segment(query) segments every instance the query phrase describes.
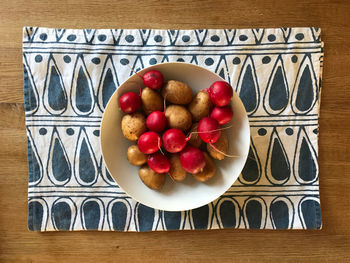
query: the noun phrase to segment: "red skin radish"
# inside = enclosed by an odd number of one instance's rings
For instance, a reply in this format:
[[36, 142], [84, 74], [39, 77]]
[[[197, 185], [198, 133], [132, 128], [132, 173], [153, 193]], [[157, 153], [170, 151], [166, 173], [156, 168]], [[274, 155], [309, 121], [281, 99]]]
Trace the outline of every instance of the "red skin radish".
[[151, 169], [157, 173], [165, 173], [169, 172], [170, 168], [170, 162], [168, 158], [159, 152], [157, 152], [148, 156], [147, 163]]
[[231, 86], [231, 85], [224, 81], [216, 81], [207, 89], [210, 99], [214, 105], [221, 107], [226, 106], [230, 101], [233, 95], [233, 90]]
[[227, 106], [221, 107], [215, 107], [212, 111], [210, 115], [210, 117], [216, 119], [220, 125], [223, 125], [227, 123], [231, 120], [233, 116], [233, 112], [230, 106], [228, 104]]
[[161, 145], [161, 139], [159, 135], [155, 132], [151, 131], [147, 132], [146, 132], [141, 135], [138, 140], [138, 147], [141, 152], [145, 154], [150, 154], [154, 153], [160, 149]]
[[185, 135], [181, 130], [177, 129], [173, 128], [175, 129], [170, 129], [165, 132], [162, 137], [162, 141], [164, 149], [169, 152], [172, 153], [176, 153], [182, 151], [185, 147], [188, 140]]
[[144, 74], [144, 75], [142, 78], [145, 86], [155, 90], [158, 89], [159, 89], [163, 86], [164, 80], [164, 78], [161, 72], [157, 70], [152, 70], [148, 72]]
[[192, 174], [195, 174], [199, 172], [206, 166], [205, 157], [202, 151], [195, 147], [189, 145], [188, 144], [180, 154], [180, 162], [183, 168], [188, 172]]
[[219, 129], [219, 123], [213, 118], [209, 117], [205, 117], [200, 120], [197, 130], [200, 138], [205, 142], [210, 144], [214, 143], [219, 139], [221, 132]]
[[157, 132], [161, 132], [165, 129], [167, 122], [167, 120], [164, 112], [156, 111], [154, 111], [147, 117], [146, 124], [149, 130]]
[[119, 105], [121, 109], [123, 112], [128, 114], [136, 112], [139, 109], [141, 105], [141, 99], [139, 95], [133, 92], [128, 92], [124, 94], [119, 98]]

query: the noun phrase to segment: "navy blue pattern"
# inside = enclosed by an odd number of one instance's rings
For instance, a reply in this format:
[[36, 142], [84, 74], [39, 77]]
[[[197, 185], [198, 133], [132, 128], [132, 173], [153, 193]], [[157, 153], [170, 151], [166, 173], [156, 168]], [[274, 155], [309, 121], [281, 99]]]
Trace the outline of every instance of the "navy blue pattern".
[[[320, 28], [299, 28], [203, 30], [162, 30], [88, 29], [80, 30], [25, 27], [23, 33], [23, 64], [29, 174], [28, 207], [28, 229], [37, 231], [66, 230], [143, 231], [166, 230], [234, 228], [265, 229], [321, 229], [321, 221], [318, 178], [318, 119], [323, 57], [323, 44], [320, 40]], [[235, 184], [221, 197], [209, 204], [191, 211], [171, 212], [155, 210], [134, 201], [120, 189], [106, 169], [99, 146], [99, 127], [103, 112], [110, 97], [120, 84], [133, 74], [129, 67], [139, 70], [154, 64], [173, 61], [193, 63], [208, 68], [230, 82], [241, 98], [248, 113], [251, 129], [251, 144], [247, 163]]]

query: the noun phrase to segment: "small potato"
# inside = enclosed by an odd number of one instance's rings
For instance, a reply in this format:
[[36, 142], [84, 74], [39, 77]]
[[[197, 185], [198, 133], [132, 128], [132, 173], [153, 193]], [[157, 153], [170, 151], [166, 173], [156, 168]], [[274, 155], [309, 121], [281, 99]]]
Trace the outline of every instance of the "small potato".
[[176, 181], [183, 181], [186, 177], [187, 173], [185, 169], [182, 166], [180, 162], [179, 154], [172, 154], [169, 159], [170, 163], [170, 169], [169, 173], [175, 182]]
[[[221, 134], [218, 140], [218, 141], [213, 144], [217, 149], [226, 154], [228, 150], [228, 138], [225, 132], [221, 130]], [[220, 160], [224, 159], [226, 157], [221, 153], [220, 153], [213, 148], [210, 144], [207, 144], [207, 150], [211, 157], [215, 159]]]
[[171, 105], [166, 108], [166, 110], [165, 115], [167, 119], [168, 125], [171, 128], [176, 128], [184, 131], [189, 129], [191, 127], [192, 123], [192, 118], [191, 114], [185, 107], [177, 105]]
[[161, 96], [158, 92], [151, 89], [147, 87], [145, 87], [142, 91], [141, 95], [142, 107], [144, 111], [147, 115], [154, 111], [163, 111], [163, 100]]
[[195, 179], [199, 181], [204, 182], [208, 180], [214, 176], [216, 172], [216, 166], [214, 162], [210, 156], [205, 152], [204, 153], [206, 164], [206, 165], [201, 172], [198, 173], [193, 175]]
[[125, 115], [122, 119], [121, 126], [122, 132], [125, 138], [131, 141], [137, 141], [137, 140], [146, 130], [146, 121], [145, 116], [141, 113], [138, 112], [134, 113]]
[[210, 111], [212, 107], [213, 106], [208, 94], [206, 91], [200, 91], [193, 99], [191, 103], [189, 104], [188, 108], [191, 113], [193, 117], [194, 121], [198, 121], [205, 117], [209, 116]]
[[161, 93], [163, 97], [164, 98], [171, 103], [176, 104], [184, 105], [190, 103], [192, 100], [193, 96], [192, 89], [185, 83], [179, 81], [171, 80], [166, 83], [161, 92]]
[[165, 179], [165, 174], [160, 174], [153, 171], [149, 166], [146, 164], [139, 168], [139, 172], [138, 173], [140, 178], [145, 185], [154, 190], [158, 190], [159, 189], [164, 185]]
[[138, 146], [137, 145], [133, 145], [129, 147], [127, 151], [127, 158], [130, 163], [131, 164], [136, 166], [140, 166], [146, 163], [147, 159], [147, 156], [139, 150]]
[[[202, 145], [202, 141], [203, 142], [199, 136], [199, 134], [197, 133], [192, 133], [189, 141], [188, 142], [188, 143], [197, 148], [198, 148]], [[197, 132], [198, 124], [199, 123], [194, 123], [191, 128], [189, 133], [193, 132]]]

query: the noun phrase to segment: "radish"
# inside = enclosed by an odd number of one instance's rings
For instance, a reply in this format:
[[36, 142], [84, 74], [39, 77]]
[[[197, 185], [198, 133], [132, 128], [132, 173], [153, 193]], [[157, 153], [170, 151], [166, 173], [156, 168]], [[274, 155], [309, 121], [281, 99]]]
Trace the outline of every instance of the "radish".
[[228, 104], [227, 106], [221, 107], [215, 107], [212, 111], [210, 115], [210, 117], [216, 119], [219, 124], [222, 125], [227, 123], [231, 120], [233, 116], [233, 112], [230, 106]]
[[144, 74], [144, 76], [142, 77], [144, 85], [152, 89], [159, 89], [163, 86], [164, 80], [164, 78], [161, 72], [157, 70], [152, 70]]
[[214, 105], [222, 107], [226, 106], [230, 101], [233, 95], [233, 90], [231, 86], [231, 85], [224, 81], [216, 81], [207, 89], [210, 99]]
[[161, 132], [165, 129], [167, 122], [167, 120], [164, 112], [156, 111], [154, 111], [147, 117], [146, 124], [149, 130], [157, 132]]
[[197, 130], [200, 137], [203, 141], [210, 144], [214, 143], [219, 139], [221, 132], [219, 129], [219, 124], [216, 119], [215, 119], [211, 117], [205, 117], [200, 120]]
[[165, 173], [169, 172], [170, 168], [170, 162], [168, 158], [159, 152], [157, 152], [148, 156], [147, 162], [150, 168], [157, 173]]
[[141, 152], [145, 154], [150, 154], [154, 153], [160, 149], [161, 145], [161, 139], [159, 135], [155, 132], [151, 131], [147, 132], [146, 132], [141, 135], [138, 140], [138, 147]]
[[128, 92], [124, 94], [119, 98], [119, 105], [121, 109], [123, 112], [128, 114], [136, 112], [139, 109], [141, 105], [141, 99], [139, 95], [133, 92]]
[[164, 82], [164, 78], [161, 72], [157, 70], [153, 70], [149, 71], [142, 76], [129, 66], [128, 67], [143, 80], [143, 83], [145, 86], [155, 90], [158, 89], [159, 89], [163, 86]]
[[162, 143], [165, 150], [171, 153], [176, 153], [182, 151], [185, 147], [188, 140], [189, 140], [181, 130], [173, 128], [174, 129], [169, 129], [163, 134], [162, 139]]
[[202, 151], [195, 147], [189, 145], [188, 144], [180, 154], [180, 162], [183, 168], [188, 172], [192, 174], [195, 174], [199, 172], [206, 166], [205, 157]]

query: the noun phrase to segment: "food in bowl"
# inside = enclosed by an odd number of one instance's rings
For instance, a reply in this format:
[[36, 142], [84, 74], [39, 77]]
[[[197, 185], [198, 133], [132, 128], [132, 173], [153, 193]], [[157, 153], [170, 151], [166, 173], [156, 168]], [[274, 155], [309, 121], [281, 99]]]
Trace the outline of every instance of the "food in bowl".
[[222, 126], [230, 122], [233, 116], [233, 112], [230, 104], [233, 94], [232, 86], [224, 81], [216, 81], [209, 87], [194, 94], [192, 89], [184, 82], [170, 79], [164, 83], [164, 78], [161, 72], [157, 70], [152, 70], [139, 77], [143, 79], [144, 88], [140, 87], [140, 94], [133, 92], [127, 92], [119, 98], [119, 107], [125, 114], [122, 119], [121, 127], [124, 138], [137, 143], [128, 148], [127, 157], [131, 165], [139, 166], [139, 177], [143, 183], [151, 189], [156, 190], [161, 189], [168, 175], [175, 182], [183, 181], [189, 172], [198, 182], [204, 182], [214, 177], [217, 169], [213, 159], [221, 160], [227, 157], [238, 157], [227, 154], [229, 142]]

